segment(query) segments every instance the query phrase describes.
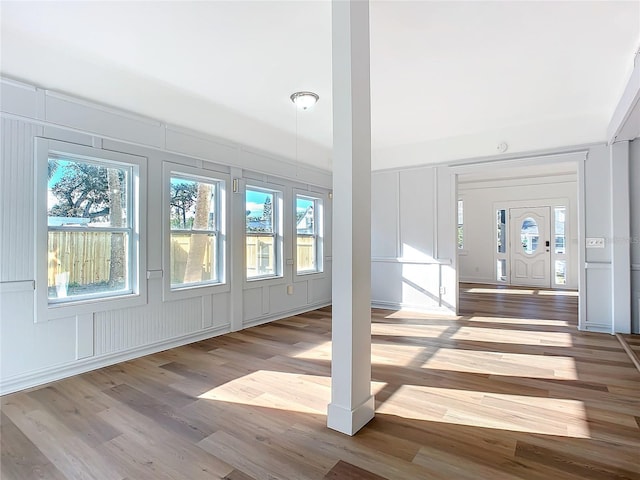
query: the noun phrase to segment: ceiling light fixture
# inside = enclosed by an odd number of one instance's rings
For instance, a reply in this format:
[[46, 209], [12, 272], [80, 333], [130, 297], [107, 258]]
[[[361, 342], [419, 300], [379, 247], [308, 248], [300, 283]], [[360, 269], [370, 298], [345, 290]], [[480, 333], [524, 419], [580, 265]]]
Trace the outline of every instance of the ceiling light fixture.
[[315, 93], [306, 91], [302, 91], [300, 92], [295, 92], [290, 96], [291, 100], [295, 105], [303, 110], [306, 110], [316, 104], [320, 97]]

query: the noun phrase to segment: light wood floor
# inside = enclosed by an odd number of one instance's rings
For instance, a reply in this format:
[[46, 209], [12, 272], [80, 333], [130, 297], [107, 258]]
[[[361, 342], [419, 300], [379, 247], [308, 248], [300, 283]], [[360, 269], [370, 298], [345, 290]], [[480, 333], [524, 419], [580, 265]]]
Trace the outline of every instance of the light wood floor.
[[230, 480], [317, 479], [365, 480], [396, 479], [640, 479], [640, 376], [614, 336], [577, 332], [570, 305], [561, 311], [545, 306], [538, 318], [523, 304], [523, 314], [506, 317], [472, 316], [446, 318], [374, 309], [372, 329], [373, 390], [376, 395], [377, 417], [353, 438], [326, 429], [325, 413], [330, 396], [330, 309], [324, 309], [152, 355], [2, 398], [1, 466], [2, 480], [41, 478], [54, 479], [226, 479]]

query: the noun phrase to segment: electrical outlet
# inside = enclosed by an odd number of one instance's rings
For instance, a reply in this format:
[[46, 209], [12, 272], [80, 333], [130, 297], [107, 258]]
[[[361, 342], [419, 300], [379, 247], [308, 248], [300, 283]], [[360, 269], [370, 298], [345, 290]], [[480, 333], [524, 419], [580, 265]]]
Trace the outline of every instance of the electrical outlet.
[[445, 295], [446, 293], [446, 288], [445, 286], [441, 286], [439, 289], [440, 296], [441, 295]]
[[288, 285], [287, 288], [287, 294], [289, 295], [293, 295], [294, 291], [294, 289], [293, 285]]

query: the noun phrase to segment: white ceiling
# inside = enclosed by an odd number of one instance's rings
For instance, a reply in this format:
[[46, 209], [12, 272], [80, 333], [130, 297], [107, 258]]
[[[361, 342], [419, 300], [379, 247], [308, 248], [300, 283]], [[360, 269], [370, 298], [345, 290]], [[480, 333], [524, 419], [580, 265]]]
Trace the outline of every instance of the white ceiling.
[[[73, 2], [10, 2], [1, 1], [1, 72], [6, 76], [129, 110], [149, 117], [235, 141], [290, 158], [296, 158], [296, 125], [298, 132], [298, 159], [323, 167], [331, 167], [331, 5], [329, 1]], [[606, 128], [633, 67], [633, 56], [640, 43], [640, 1], [546, 2], [371, 1], [371, 37], [372, 139], [374, 169], [496, 154], [499, 142], [509, 143], [509, 153], [606, 140]], [[298, 90], [312, 90], [320, 95], [320, 102], [310, 111], [297, 113], [288, 96]]]

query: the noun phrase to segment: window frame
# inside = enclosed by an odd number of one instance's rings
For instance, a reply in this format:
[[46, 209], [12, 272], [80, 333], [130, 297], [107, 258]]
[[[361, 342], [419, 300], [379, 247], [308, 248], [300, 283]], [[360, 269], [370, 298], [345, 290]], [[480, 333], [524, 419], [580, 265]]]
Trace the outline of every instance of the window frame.
[[457, 200], [456, 205], [456, 246], [458, 252], [465, 251], [464, 219], [464, 199], [461, 195]]
[[[34, 318], [36, 323], [62, 318], [114, 309], [125, 308], [147, 304], [147, 285], [143, 279], [146, 272], [146, 249], [140, 246], [146, 244], [146, 222], [139, 213], [146, 210], [146, 177], [147, 158], [140, 156], [39, 137], [35, 139], [35, 176], [34, 180], [35, 196], [34, 254], [35, 262], [35, 293], [34, 298], [36, 314]], [[101, 227], [92, 231], [130, 231], [128, 274], [130, 285], [126, 292], [110, 294], [108, 292], [61, 301], [51, 301], [48, 297], [48, 235], [50, 230], [48, 223], [48, 161], [51, 156], [56, 156], [79, 162], [109, 166], [130, 168], [131, 176], [127, 204], [128, 228]], [[87, 231], [79, 228], [69, 227], [65, 229], [56, 228], [53, 230]]]
[[[494, 281], [498, 284], [511, 284], [510, 257], [510, 251], [511, 245], [509, 244], [510, 212], [509, 214], [510, 207], [501, 203], [494, 203], [492, 211], [492, 222], [495, 233], [493, 242], [494, 262]], [[498, 262], [503, 262], [505, 266], [505, 271], [504, 280], [498, 279]], [[500, 225], [504, 225], [503, 234], [502, 238], [504, 250], [503, 252], [499, 252], [500, 244], [498, 240], [499, 236], [498, 234]], [[504, 211], [504, 223], [500, 224], [498, 221], [498, 217], [501, 211]]]
[[[318, 276], [323, 275], [325, 267], [324, 262], [324, 195], [318, 192], [293, 189], [293, 213], [292, 217], [293, 221], [293, 249], [295, 253], [293, 256], [294, 261], [293, 265], [294, 281], [298, 280], [306, 279], [310, 276]], [[300, 235], [297, 231], [297, 202], [299, 197], [312, 201], [314, 210], [314, 234], [302, 235], [306, 237], [313, 237], [315, 240], [315, 257], [316, 269], [310, 270], [298, 271], [298, 238]]]
[[[218, 171], [196, 168], [178, 163], [164, 161], [163, 166], [162, 222], [163, 226], [162, 256], [163, 260], [163, 301], [171, 301], [226, 292], [230, 291], [228, 265], [228, 259], [229, 255], [227, 238], [229, 213], [228, 188], [230, 181], [229, 175]], [[187, 180], [198, 181], [215, 184], [217, 188], [216, 204], [217, 224], [218, 228], [216, 232], [217, 252], [216, 267], [218, 279], [214, 281], [199, 282], [177, 287], [171, 285], [171, 249], [170, 198], [170, 181], [173, 176]], [[210, 230], [204, 230], [201, 232], [210, 232]]]
[[[273, 195], [272, 208], [272, 217], [273, 233], [258, 232], [254, 233], [250, 233], [246, 231], [246, 218], [244, 219], [243, 234], [244, 243], [243, 252], [243, 260], [244, 278], [245, 284], [250, 284], [256, 282], [266, 282], [271, 281], [275, 283], [281, 283], [284, 279], [285, 275], [284, 268], [284, 234], [283, 223], [285, 214], [284, 201], [284, 189], [282, 186], [251, 180], [247, 180], [244, 189], [244, 210], [246, 213], [246, 203], [247, 191], [252, 191], [268, 193]], [[248, 277], [247, 239], [253, 236], [272, 236], [274, 239], [274, 274], [256, 276], [252, 277]]]

